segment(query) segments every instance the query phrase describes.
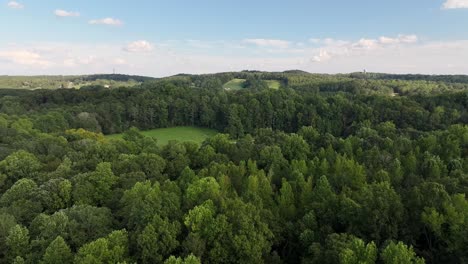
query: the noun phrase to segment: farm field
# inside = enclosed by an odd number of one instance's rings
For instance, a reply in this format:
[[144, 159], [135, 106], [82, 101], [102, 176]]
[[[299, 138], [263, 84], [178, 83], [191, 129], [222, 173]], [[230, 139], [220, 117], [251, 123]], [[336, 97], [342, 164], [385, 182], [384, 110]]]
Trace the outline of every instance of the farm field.
[[[185, 142], [190, 141], [198, 143], [202, 143], [206, 139], [215, 135], [218, 133], [216, 130], [205, 128], [186, 126], [181, 127], [163, 128], [144, 131], [141, 131], [142, 134], [149, 137], [153, 137], [157, 139], [159, 145], [166, 145], [169, 141], [174, 140]], [[105, 136], [110, 139], [117, 139], [122, 138], [123, 134], [114, 134]]]

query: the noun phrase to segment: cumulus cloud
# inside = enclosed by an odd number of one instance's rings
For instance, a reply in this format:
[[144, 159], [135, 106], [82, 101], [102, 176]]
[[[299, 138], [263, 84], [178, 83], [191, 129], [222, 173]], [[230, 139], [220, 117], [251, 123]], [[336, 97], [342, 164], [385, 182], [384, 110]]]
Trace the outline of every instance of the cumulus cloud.
[[14, 1], [11, 1], [7, 3], [7, 6], [13, 9], [23, 9], [24, 7], [24, 5], [18, 2]]
[[114, 64], [119, 65], [126, 65], [127, 63], [128, 62], [124, 59], [120, 58], [117, 58], [113, 60]]
[[0, 58], [15, 64], [23, 65], [36, 66], [48, 66], [52, 65], [52, 63], [48, 61], [43, 59], [39, 53], [33, 52], [25, 50], [13, 50], [9, 51], [0, 51]]
[[447, 0], [443, 5], [443, 9], [455, 9], [468, 8], [468, 0]]
[[119, 26], [123, 25], [123, 22], [121, 20], [109, 17], [107, 18], [106, 18], [91, 20], [90, 19], [89, 24], [96, 25], [106, 25], [115, 26]]
[[252, 44], [261, 47], [276, 48], [285, 49], [289, 47], [291, 43], [291, 42], [283, 40], [271, 39], [244, 39], [243, 42], [247, 44]]
[[361, 39], [357, 42], [353, 44], [353, 47], [357, 48], [368, 49], [376, 48], [378, 45], [378, 41], [374, 39], [368, 39], [362, 38], [364, 39]]
[[76, 56], [71, 58], [67, 58], [63, 60], [63, 65], [67, 67], [87, 66], [89, 66], [96, 63], [96, 56], [92, 55], [87, 55], [89, 56]]
[[387, 37], [383, 36], [379, 38], [379, 42], [382, 44], [392, 44], [407, 43], [407, 44], [411, 43], [415, 43], [418, 41], [418, 37], [415, 35], [399, 35], [399, 36], [395, 38]]
[[128, 45], [123, 48], [124, 50], [125, 51], [133, 53], [144, 52], [151, 52], [154, 48], [152, 44], [147, 41], [143, 40], [139, 40], [141, 41], [137, 41], [129, 43]]
[[321, 45], [320, 47], [309, 50], [313, 55], [311, 61], [317, 63], [325, 62], [337, 57], [350, 56], [356, 55], [363, 56], [371, 52], [385, 52], [390, 49], [399, 48], [413, 44], [416, 44], [419, 40], [416, 35], [400, 35], [393, 37], [383, 36], [375, 39], [363, 38], [353, 42], [352, 41], [338, 40], [329, 38], [313, 43], [315, 47], [317, 43]]
[[73, 74], [112, 73], [114, 67], [121, 73], [145, 75], [159, 77], [182, 73], [208, 73], [212, 72], [249, 70], [281, 71], [291, 69], [301, 69], [309, 72], [330, 73], [359, 71], [364, 68], [370, 71], [379, 72], [402, 73], [453, 74], [468, 72], [468, 40], [442, 41], [418, 40], [416, 36], [411, 37], [399, 35], [376, 38], [365, 38], [352, 41], [350, 40], [323, 39], [316, 43], [305, 43], [304, 47], [297, 49], [297, 45], [292, 42], [287, 49], [273, 49], [279, 52], [271, 53], [268, 48], [257, 49], [256, 46], [246, 45], [242, 50], [234, 47], [245, 42], [241, 40], [216, 44], [215, 48], [209, 50], [196, 48], [185, 41], [162, 41], [150, 52], [143, 53], [151, 43], [143, 40], [133, 42], [126, 45], [118, 44], [46, 43], [11, 44], [0, 46], [0, 72], [11, 75], [50, 74]]
[[322, 49], [320, 50], [318, 55], [313, 56], [312, 61], [315, 62], [321, 62], [329, 60], [331, 57], [331, 55], [325, 50]]
[[415, 43], [418, 41], [418, 37], [415, 35], [397, 35], [399, 36], [393, 38], [391, 37], [383, 36], [377, 39], [366, 39], [364, 38], [353, 44], [353, 47], [357, 48], [368, 49], [373, 49], [382, 47], [386, 45], [408, 44]]
[[67, 11], [59, 9], [58, 9], [54, 11], [54, 14], [58, 17], [79, 17], [81, 13], [72, 11]]

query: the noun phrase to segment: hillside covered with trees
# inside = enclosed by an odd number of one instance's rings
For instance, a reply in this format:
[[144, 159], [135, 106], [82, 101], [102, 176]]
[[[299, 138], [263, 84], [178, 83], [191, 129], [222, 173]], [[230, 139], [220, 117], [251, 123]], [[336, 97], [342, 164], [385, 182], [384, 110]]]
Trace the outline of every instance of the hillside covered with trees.
[[98, 85], [108, 87], [128, 87], [137, 85], [149, 80], [153, 80], [155, 78], [148, 77], [127, 75], [115, 74], [98, 74], [94, 75], [72, 76], [0, 76], [0, 89], [23, 89], [27, 90], [44, 89], [59, 89], [63, 88], [74, 89], [78, 89], [85, 86]]
[[[277, 73], [245, 72], [202, 75], [179, 75], [168, 78], [145, 80], [131, 87], [86, 86], [78, 89], [36, 90], [0, 90], [0, 263], [347, 263], [468, 263], [468, 83], [465, 76], [420, 77], [366, 74], [321, 75], [295, 71]], [[176, 126], [195, 126], [213, 129], [221, 132], [202, 143], [172, 141], [161, 146], [155, 138], [143, 136], [139, 131]], [[234, 79], [246, 79], [249, 85], [240, 90], [225, 90], [222, 85]], [[281, 85], [278, 90], [268, 88], [266, 81], [278, 81]], [[120, 140], [103, 136], [124, 132]]]

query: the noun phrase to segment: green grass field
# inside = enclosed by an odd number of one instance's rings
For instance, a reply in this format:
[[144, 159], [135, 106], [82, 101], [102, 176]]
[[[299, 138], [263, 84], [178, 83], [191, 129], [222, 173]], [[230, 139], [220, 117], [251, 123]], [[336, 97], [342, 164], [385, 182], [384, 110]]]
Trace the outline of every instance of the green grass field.
[[[190, 141], [198, 143], [201, 143], [208, 138], [213, 136], [219, 133], [215, 130], [204, 128], [186, 126], [184, 127], [179, 127], [165, 128], [143, 131], [141, 131], [142, 134], [149, 137], [153, 137], [157, 139], [159, 145], [166, 145], [170, 140], [175, 140], [183, 142]], [[122, 138], [123, 134], [114, 134], [105, 136], [110, 139], [117, 139]]]
[[[223, 87], [225, 90], [232, 91], [244, 89], [244, 82], [247, 80], [243, 79], [234, 79], [224, 84]], [[278, 90], [279, 89], [281, 85], [279, 81], [275, 80], [265, 80], [265, 81], [268, 85], [270, 89]]]
[[244, 88], [243, 85], [246, 80], [244, 79], [234, 79], [230, 81], [223, 85], [223, 88], [226, 90], [240, 90]]
[[266, 80], [267, 83], [270, 89], [278, 90], [280, 88], [281, 84], [279, 81], [275, 80]]

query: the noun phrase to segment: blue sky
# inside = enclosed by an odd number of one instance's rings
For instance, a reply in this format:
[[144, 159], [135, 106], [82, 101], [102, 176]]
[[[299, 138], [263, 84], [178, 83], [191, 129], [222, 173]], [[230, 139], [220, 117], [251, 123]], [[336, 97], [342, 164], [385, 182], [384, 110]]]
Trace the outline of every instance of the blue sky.
[[427, 73], [468, 73], [467, 61], [468, 57], [468, 0], [410, 0], [374, 1], [367, 0], [341, 1], [291, 0], [287, 1], [243, 0], [234, 1], [212, 0], [190, 1], [175, 0], [169, 1], [154, 1], [84, 0], [76, 1], [54, 0], [42, 1], [32, 0], [0, 1], [0, 74], [67, 74], [102, 73], [116, 67], [123, 73], [163, 76], [182, 72], [199, 73], [249, 69], [270, 70], [283, 70], [295, 68], [316, 72], [342, 72], [357, 71], [367, 67], [372, 71]]

